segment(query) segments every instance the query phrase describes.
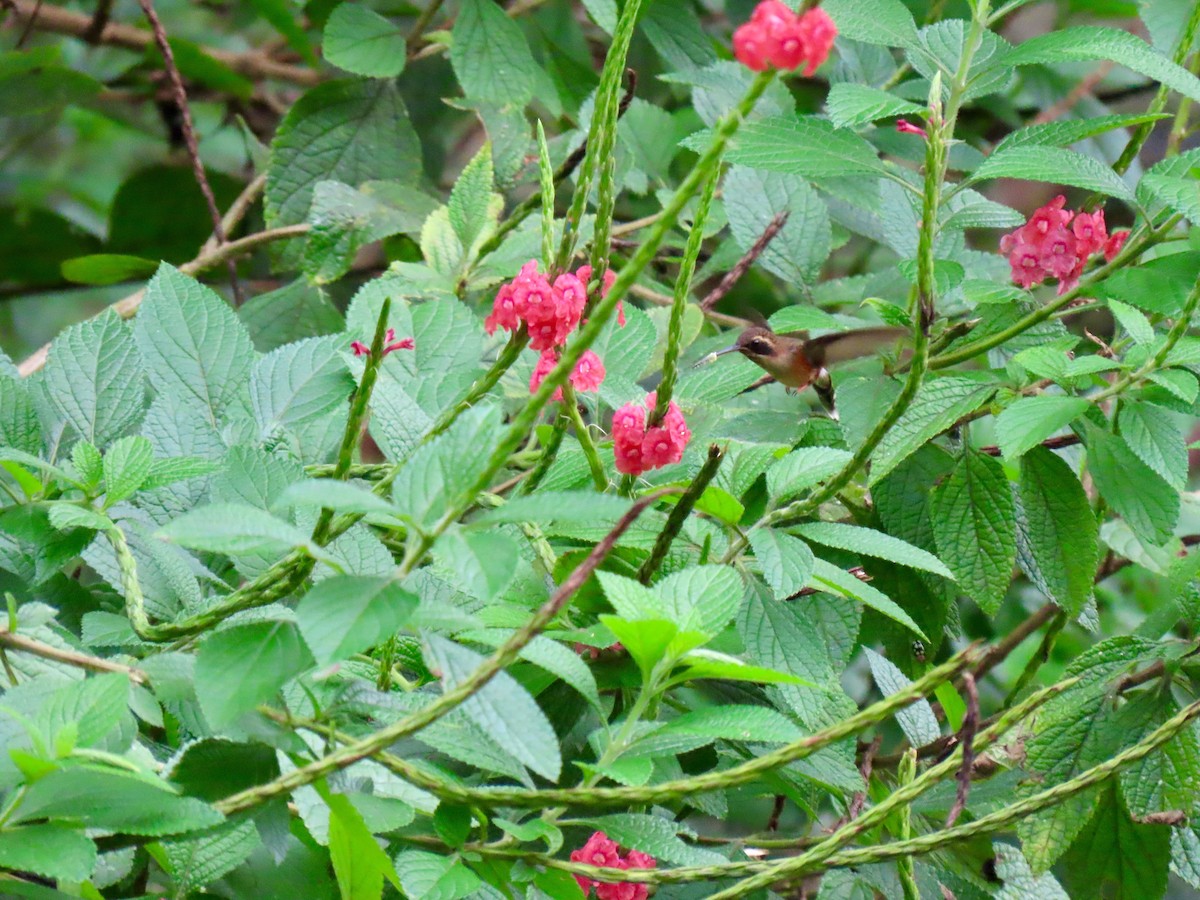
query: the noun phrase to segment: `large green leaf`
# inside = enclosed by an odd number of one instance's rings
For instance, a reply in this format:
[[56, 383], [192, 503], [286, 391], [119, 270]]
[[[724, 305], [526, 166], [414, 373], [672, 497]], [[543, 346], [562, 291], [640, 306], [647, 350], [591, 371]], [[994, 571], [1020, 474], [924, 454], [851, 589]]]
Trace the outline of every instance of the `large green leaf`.
[[323, 462], [340, 439], [348, 413], [346, 400], [354, 384], [343, 358], [337, 351], [337, 337], [312, 338], [279, 348], [256, 361], [250, 376], [250, 401], [260, 440], [267, 441], [290, 436], [298, 457], [308, 462]]
[[1006, 65], [1015, 66], [1085, 60], [1107, 59], [1147, 76], [1194, 100], [1200, 100], [1200, 79], [1149, 46], [1143, 40], [1128, 32], [1111, 28], [1083, 26], [1057, 30], [1037, 36], [1018, 45], [1005, 59]]
[[871, 145], [853, 132], [837, 129], [828, 121], [809, 116], [783, 116], [744, 125], [737, 134], [736, 143], [727, 155], [728, 161], [752, 168], [812, 178], [860, 175], [879, 175], [886, 171]]
[[407, 49], [404, 35], [398, 27], [371, 9], [353, 2], [338, 5], [326, 21], [322, 48], [324, 57], [334, 65], [353, 74], [379, 78], [390, 78], [399, 75], [404, 69]]
[[859, 601], [907, 628], [923, 639], [928, 639], [920, 628], [904, 609], [876, 588], [838, 567], [818, 557], [815, 561], [815, 570], [809, 585], [817, 589]]
[[420, 447], [407, 461], [397, 477], [393, 487], [393, 497], [400, 510], [417, 524], [423, 527], [433, 524], [466, 488], [470, 486], [486, 463], [486, 455], [481, 449], [491, 447], [493, 437], [499, 427], [498, 410], [493, 405], [481, 404], [461, 415], [452, 427], [436, 439]]
[[[562, 765], [561, 752], [557, 738], [545, 714], [529, 694], [507, 672], [499, 672], [482, 688], [460, 705], [465, 715], [488, 733], [508, 752], [528, 768], [552, 781], [558, 780]], [[429, 634], [425, 641], [427, 661], [432, 671], [440, 672], [445, 690], [450, 691], [467, 679], [484, 661], [484, 657], [437, 635]]]
[[214, 727], [221, 728], [231, 724], [258, 705], [271, 699], [284, 684], [314, 663], [294, 623], [282, 621], [260, 621], [219, 631], [206, 638], [197, 652], [195, 675], [197, 695], [206, 717]]
[[57, 824], [41, 824], [0, 829], [0, 866], [12, 871], [33, 873], [46, 878], [77, 882], [85, 881], [91, 874], [97, 858], [96, 845], [80, 830]]
[[1014, 460], [1063, 428], [1091, 406], [1085, 398], [1049, 395], [1022, 398], [1005, 408], [996, 419], [996, 433], [999, 446], [1006, 459]]
[[465, 94], [470, 99], [494, 104], [524, 106], [532, 97], [538, 77], [538, 68], [520, 27], [497, 5], [486, 0], [465, 0], [453, 28], [450, 59]]
[[842, 82], [832, 85], [826, 103], [831, 121], [839, 128], [854, 128], [884, 118], [903, 115], [920, 116], [926, 112], [925, 108], [888, 92], [866, 85], [849, 82]]
[[1175, 488], [1182, 489], [1186, 483], [1188, 471], [1188, 461], [1185, 440], [1176, 416], [1162, 407], [1143, 402], [1125, 401], [1120, 408], [1119, 423], [1121, 435], [1134, 454]]
[[418, 598], [391, 579], [378, 577], [339, 575], [322, 580], [305, 594], [297, 609], [297, 623], [304, 639], [319, 664], [326, 665], [371, 647], [391, 637], [406, 623], [417, 605]]
[[15, 377], [0, 374], [0, 446], [10, 447], [25, 453], [36, 455], [41, 451], [41, 428], [33, 398], [25, 382]]
[[57, 414], [79, 434], [101, 449], [132, 428], [142, 419], [145, 410], [146, 388], [141, 358], [129, 327], [110, 309], [100, 316], [66, 329], [52, 343], [43, 377], [46, 391]]
[[1122, 437], [1096, 427], [1088, 423], [1088, 467], [1102, 496], [1147, 545], [1160, 546], [1170, 538], [1180, 514], [1180, 494], [1134, 453]]
[[165, 262], [147, 286], [145, 296], [134, 325], [134, 333], [152, 385], [157, 392], [195, 399], [212, 425], [222, 424], [226, 412], [246, 387], [254, 357], [254, 351], [248, 334], [229, 305], [211, 290]]
[[893, 47], [906, 47], [917, 40], [917, 30], [912, 15], [900, 0], [827, 0], [822, 7], [833, 19], [843, 37], [871, 44]]
[[942, 561], [932, 554], [903, 540], [875, 530], [845, 523], [829, 522], [814, 522], [797, 526], [796, 530], [804, 537], [819, 544], [891, 561], [906, 566], [953, 579], [955, 575]]
[[1036, 447], [1021, 457], [1019, 488], [1020, 508], [1017, 514], [1019, 562], [1040, 589], [1070, 614], [1077, 615], [1091, 596], [1097, 560], [1097, 524], [1086, 495], [1078, 479], [1065, 462], [1048, 449]]
[[1163, 825], [1140, 824], [1133, 821], [1114, 787], [1110, 786], [1101, 793], [1097, 811], [1087, 828], [1079, 835], [1064, 859], [1063, 879], [1068, 889], [1077, 897], [1079, 893], [1095, 891], [1097, 895], [1128, 900], [1164, 896], [1167, 886], [1167, 866], [1170, 856], [1171, 829]]
[[961, 588], [989, 615], [998, 610], [1011, 582], [1016, 552], [1016, 525], [1014, 505], [1008, 479], [1000, 463], [988, 456], [968, 451], [958, 461], [954, 469], [936, 490], [930, 510], [932, 527], [940, 555], [955, 573]]
[[880, 442], [873, 454], [869, 481], [873, 486], [922, 445], [986, 402], [995, 390], [994, 386], [963, 377], [942, 377], [926, 382], [918, 392], [912, 403]]
[[166, 783], [126, 772], [85, 767], [75, 767], [52, 772], [29, 786], [14, 817], [17, 822], [46, 819], [78, 822], [88, 827], [140, 835], [155, 836], [185, 832], [214, 825], [222, 821], [222, 816], [210, 806], [196, 799], [177, 795]]
[[734, 166], [726, 176], [723, 185], [724, 206], [734, 239], [745, 253], [756, 242], [773, 219], [780, 213], [787, 213], [788, 219], [758, 260], [759, 264], [788, 283], [809, 289], [816, 283], [831, 247], [831, 226], [826, 205], [812, 187], [801, 177]]
[[323, 180], [337, 181], [356, 187], [369, 180], [395, 180], [414, 184], [422, 170], [420, 144], [399, 94], [391, 81], [351, 79], [326, 82], [308, 91], [288, 112], [272, 140], [265, 204], [267, 222], [273, 226], [291, 225], [306, 220], [315, 184]]
[[1104, 163], [1079, 153], [1061, 148], [1030, 145], [1017, 145], [995, 152], [973, 171], [971, 182], [1000, 178], [1011, 178], [1069, 185], [1099, 192], [1124, 200], [1132, 201], [1134, 196], [1132, 189]]
[[764, 577], [778, 599], [783, 600], [796, 594], [807, 585], [813, 572], [814, 558], [810, 547], [800, 539], [774, 528], [753, 529], [748, 536]]
[[[934, 741], [941, 736], [941, 730], [928, 699], [919, 699], [896, 713], [897, 720], [912, 746], [921, 747]], [[910, 686], [911, 682], [894, 664], [868, 647], [865, 652], [874, 679], [878, 688], [885, 697], [890, 696]]]

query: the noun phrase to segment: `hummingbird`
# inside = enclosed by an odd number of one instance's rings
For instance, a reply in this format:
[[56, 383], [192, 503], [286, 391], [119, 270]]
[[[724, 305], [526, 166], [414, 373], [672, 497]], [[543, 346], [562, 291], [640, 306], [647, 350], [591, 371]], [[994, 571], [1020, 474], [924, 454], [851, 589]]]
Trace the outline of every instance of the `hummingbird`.
[[907, 328], [882, 326], [833, 333], [809, 339], [806, 332], [776, 333], [766, 325], [754, 325], [743, 330], [733, 345], [708, 355], [696, 365], [707, 363], [723, 355], [738, 352], [765, 371], [778, 382], [796, 391], [815, 383], [818, 388], [827, 380], [827, 367], [837, 363], [870, 355], [895, 344], [910, 334]]

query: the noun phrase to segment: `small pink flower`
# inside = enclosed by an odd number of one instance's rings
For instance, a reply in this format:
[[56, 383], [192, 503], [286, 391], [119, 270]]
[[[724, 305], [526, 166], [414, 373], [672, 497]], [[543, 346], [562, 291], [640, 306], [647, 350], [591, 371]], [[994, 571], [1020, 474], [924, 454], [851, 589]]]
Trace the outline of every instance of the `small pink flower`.
[[1129, 229], [1123, 229], [1112, 233], [1105, 244], [1104, 251], [1105, 261], [1110, 262], [1119, 254], [1130, 234]]
[[[600, 867], [621, 867], [621, 862], [618, 845], [613, 841], [602, 831], [596, 831], [588, 840], [582, 848], [571, 852], [569, 857], [572, 862], [577, 862]], [[589, 892], [593, 882], [589, 879], [580, 875], [574, 875], [585, 895]]]
[[901, 133], [913, 134], [923, 137], [928, 137], [924, 128], [902, 118], [897, 120], [896, 125], [896, 130]]
[[749, 69], [756, 72], [764, 71], [768, 68], [772, 42], [764, 25], [751, 21], [740, 26], [734, 31], [732, 41], [735, 58]]
[[606, 371], [602, 361], [597, 354], [589, 349], [582, 354], [570, 377], [571, 384], [580, 392], [596, 392], [604, 381]]
[[809, 10], [800, 18], [799, 25], [806, 47], [807, 65], [803, 74], [810, 78], [827, 59], [834, 44], [838, 32], [835, 23], [823, 9], [818, 7]]
[[[616, 273], [610, 268], [606, 268], [602, 281], [600, 292], [601, 298], [606, 296], [616, 280]], [[586, 288], [591, 280], [592, 270], [591, 265], [585, 265], [577, 269], [575, 275]], [[619, 301], [617, 307], [617, 320], [619, 326], [624, 327], [626, 323], [623, 301]]]
[[1037, 235], [1044, 235], [1057, 226], [1064, 226], [1068, 224], [1072, 216], [1072, 212], [1064, 210], [1065, 196], [1059, 195], [1051, 201], [1037, 210], [1030, 218], [1024, 228]]
[[1018, 237], [1008, 243], [1007, 248], [1002, 240], [1002, 247], [1008, 253], [1011, 270], [1011, 277], [1014, 283], [1019, 286], [1027, 289], [1044, 281], [1047, 275], [1040, 261], [1040, 248], [1036, 245], [1026, 242]]
[[1078, 252], [1081, 257], [1086, 258], [1103, 251], [1108, 239], [1103, 209], [1090, 214], [1082, 212], [1077, 213], [1072, 223], [1072, 231], [1076, 239]]
[[[415, 342], [413, 338], [409, 337], [398, 340], [395, 339], [395, 329], [388, 328], [385, 337], [385, 345], [382, 352], [383, 357], [396, 350], [415, 350]], [[355, 356], [364, 356], [370, 354], [370, 346], [360, 341], [351, 341], [351, 348]]]
[[1043, 238], [1039, 260], [1041, 266], [1058, 279], [1066, 278], [1076, 268], [1077, 259], [1075, 235], [1066, 226], [1057, 226], [1049, 231]]
[[766, 31], [770, 41], [767, 47], [771, 64], [780, 70], [789, 71], [796, 69], [807, 59], [808, 51], [806, 36], [800, 21], [788, 11], [789, 19], [779, 20], [773, 17], [766, 25]]
[[[569, 377], [572, 386], [579, 392], [592, 392], [598, 390], [606, 374], [604, 366], [598, 355], [588, 349], [583, 354]], [[560, 360], [559, 354], [554, 350], [544, 350], [540, 356], [530, 379], [530, 392], [534, 393]], [[552, 401], [561, 401], [563, 397], [561, 387], [552, 396]]]
[[523, 306], [519, 308], [511, 284], [505, 284], [499, 290], [495, 298], [492, 312], [485, 320], [485, 329], [488, 335], [494, 334], [498, 326], [508, 331], [515, 331], [519, 326], [524, 310]]

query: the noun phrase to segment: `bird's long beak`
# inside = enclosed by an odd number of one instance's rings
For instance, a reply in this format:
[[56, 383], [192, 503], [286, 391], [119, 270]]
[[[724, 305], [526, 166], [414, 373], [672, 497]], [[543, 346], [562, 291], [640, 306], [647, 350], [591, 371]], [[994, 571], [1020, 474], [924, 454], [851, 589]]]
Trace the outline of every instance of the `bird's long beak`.
[[710, 364], [719, 357], [734, 352], [739, 352], [739, 347], [734, 345], [709, 354], [697, 361], [692, 367], [695, 368]]

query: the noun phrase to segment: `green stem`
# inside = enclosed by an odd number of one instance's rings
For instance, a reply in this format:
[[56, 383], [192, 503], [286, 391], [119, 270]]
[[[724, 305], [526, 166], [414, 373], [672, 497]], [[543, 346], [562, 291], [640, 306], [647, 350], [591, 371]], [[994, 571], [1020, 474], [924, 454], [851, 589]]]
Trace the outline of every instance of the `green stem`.
[[540, 483], [556, 458], [564, 438], [569, 421], [569, 417], [564, 413], [560, 413], [552, 427], [550, 438], [542, 450], [539, 459], [529, 475], [525, 478], [518, 492], [520, 496], [532, 493]]
[[569, 381], [563, 385], [563, 396], [562, 407], [572, 424], [588, 465], [596, 490], [604, 493], [609, 486], [608, 478], [587, 425], [582, 418], [579, 410], [577, 394]]
[[716, 474], [724, 458], [725, 450], [714, 444], [709, 447], [707, 459], [701, 469], [671, 512], [664, 527], [657, 537], [650, 554], [639, 570], [638, 577], [641, 583], [648, 585], [666, 557], [674, 540], [681, 530], [697, 501]]
[[[897, 870], [905, 900], [922, 900], [916, 881], [914, 859], [910, 856], [897, 858]], [[914, 748], [907, 751], [902, 758], [898, 770], [898, 779], [902, 790], [915, 781], [917, 758], [916, 750]], [[897, 810], [898, 820], [897, 837], [902, 841], [910, 839], [912, 831], [911, 824], [911, 805], [905, 804]], [[739, 885], [739, 894], [744, 893], [744, 888]]]
[[703, 190], [687, 241], [682, 262], [675, 283], [662, 370], [662, 378], [656, 393], [656, 404], [649, 417], [648, 428], [660, 424], [669, 407], [678, 373], [678, 359], [681, 348], [684, 316], [693, 276], [703, 240], [704, 230], [720, 173], [719, 167], [713, 170]]

